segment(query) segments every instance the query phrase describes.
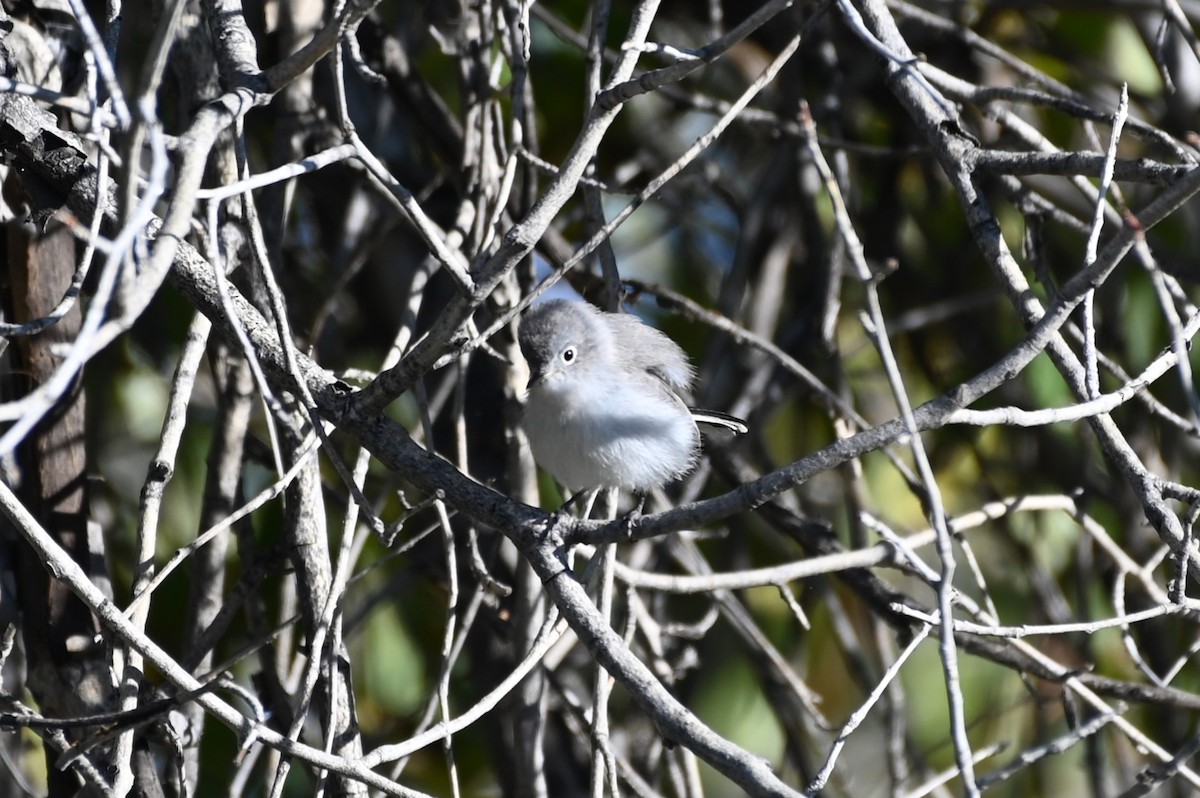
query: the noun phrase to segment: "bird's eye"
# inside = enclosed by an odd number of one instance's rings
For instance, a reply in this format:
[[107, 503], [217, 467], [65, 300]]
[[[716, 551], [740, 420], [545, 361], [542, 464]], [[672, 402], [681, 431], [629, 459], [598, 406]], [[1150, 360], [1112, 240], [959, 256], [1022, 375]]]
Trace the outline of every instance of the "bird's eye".
[[574, 361], [576, 356], [575, 348], [567, 348], [562, 352], [561, 357], [564, 363], [570, 363]]

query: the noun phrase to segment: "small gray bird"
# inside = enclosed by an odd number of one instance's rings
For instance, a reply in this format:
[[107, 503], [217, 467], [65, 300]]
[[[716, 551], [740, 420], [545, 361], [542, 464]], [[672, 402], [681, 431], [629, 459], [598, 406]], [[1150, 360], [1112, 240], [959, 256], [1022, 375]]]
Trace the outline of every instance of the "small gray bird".
[[719, 413], [690, 409], [685, 401], [695, 375], [684, 351], [662, 332], [627, 314], [604, 312], [584, 302], [550, 300], [530, 308], [519, 325], [519, 345], [531, 371], [523, 425], [536, 461], [571, 491], [613, 487], [644, 493], [679, 478], [694, 466], [700, 441], [697, 421], [741, 433], [748, 429], [742, 421]]

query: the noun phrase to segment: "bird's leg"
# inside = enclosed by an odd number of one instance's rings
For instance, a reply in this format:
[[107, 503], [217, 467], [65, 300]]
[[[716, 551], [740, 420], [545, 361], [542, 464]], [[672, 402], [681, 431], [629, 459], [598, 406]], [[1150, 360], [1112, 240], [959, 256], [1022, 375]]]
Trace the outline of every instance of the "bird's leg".
[[637, 500], [635, 506], [630, 509], [622, 518], [622, 524], [625, 530], [627, 540], [632, 541], [634, 525], [642, 516], [642, 511], [646, 502], [646, 494], [638, 492], [635, 496]]

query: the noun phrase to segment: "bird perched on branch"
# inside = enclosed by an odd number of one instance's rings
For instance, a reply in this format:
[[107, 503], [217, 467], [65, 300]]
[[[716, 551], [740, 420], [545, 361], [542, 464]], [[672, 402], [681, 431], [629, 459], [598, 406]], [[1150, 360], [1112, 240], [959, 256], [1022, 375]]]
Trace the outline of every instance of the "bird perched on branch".
[[530, 308], [519, 325], [519, 345], [531, 371], [523, 425], [536, 461], [571, 492], [615, 487], [644, 494], [686, 474], [695, 464], [700, 443], [699, 423], [741, 433], [748, 431], [743, 421], [717, 412], [689, 408], [687, 400], [695, 372], [684, 351], [665, 334], [629, 314], [605, 312], [581, 301], [550, 300]]

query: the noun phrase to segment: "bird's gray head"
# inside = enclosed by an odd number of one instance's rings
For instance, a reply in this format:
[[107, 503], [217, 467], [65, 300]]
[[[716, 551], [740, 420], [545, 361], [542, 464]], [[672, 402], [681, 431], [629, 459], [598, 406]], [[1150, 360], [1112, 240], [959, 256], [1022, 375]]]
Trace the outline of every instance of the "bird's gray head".
[[543, 381], [553, 380], [561, 375], [594, 369], [603, 362], [610, 335], [599, 316], [600, 312], [585, 303], [565, 300], [551, 300], [532, 307], [521, 320], [518, 336], [520, 348], [530, 368], [530, 388]]

